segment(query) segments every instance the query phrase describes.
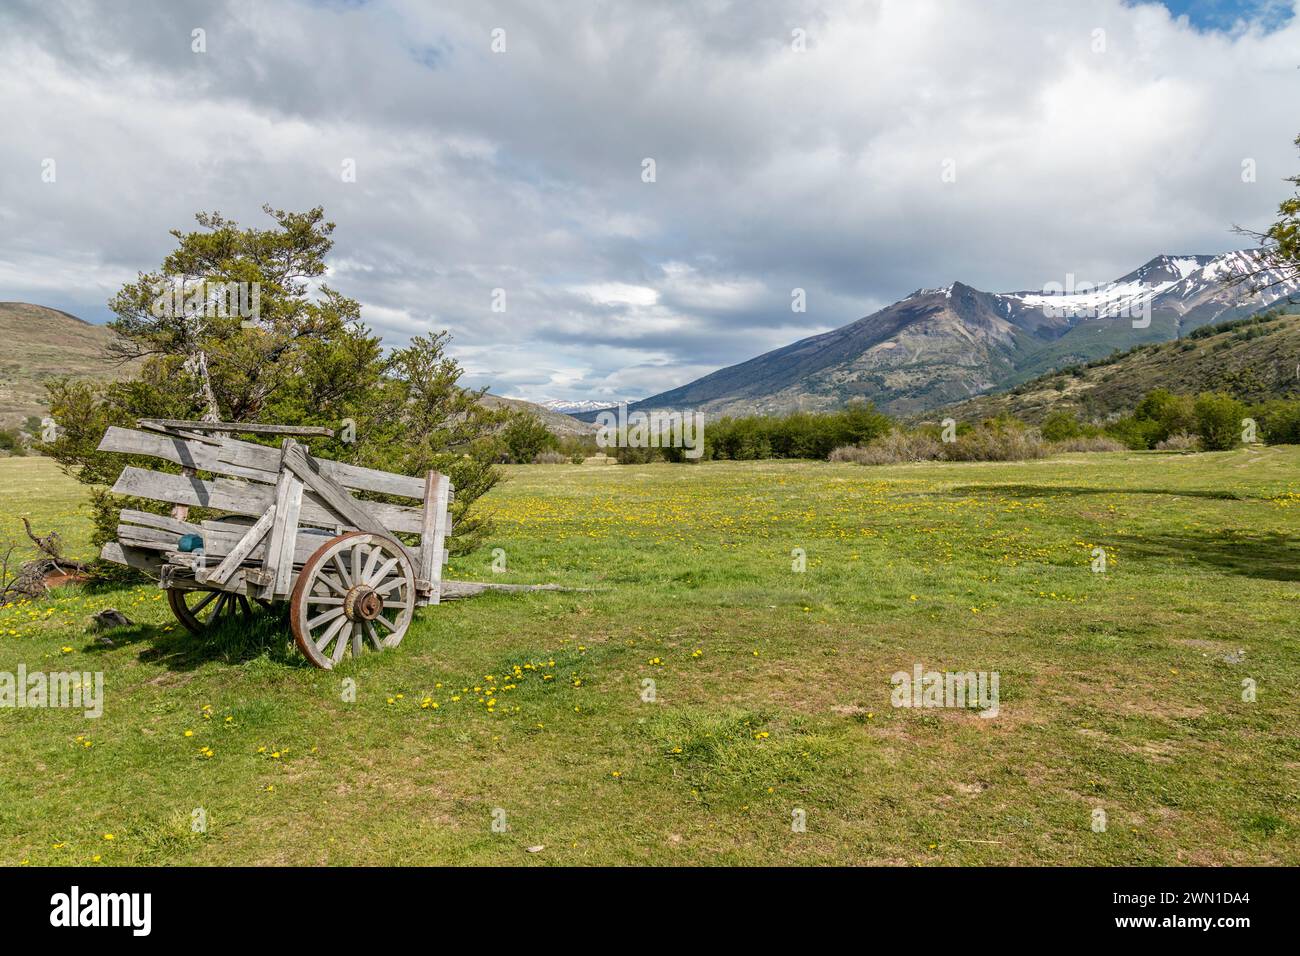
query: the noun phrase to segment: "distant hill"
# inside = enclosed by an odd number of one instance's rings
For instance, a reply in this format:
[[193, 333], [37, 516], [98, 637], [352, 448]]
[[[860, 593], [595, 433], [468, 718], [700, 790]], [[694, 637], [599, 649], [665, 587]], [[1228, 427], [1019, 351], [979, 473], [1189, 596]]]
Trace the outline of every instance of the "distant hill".
[[1130, 412], [1146, 393], [1158, 387], [1181, 393], [1224, 390], [1248, 402], [1300, 395], [1300, 314], [1292, 312], [1273, 317], [1268, 315], [1207, 326], [1180, 340], [1142, 345], [1112, 359], [1047, 374], [1005, 392], [978, 397], [929, 412], [925, 417], [933, 421], [949, 415], [960, 421], [976, 421], [1006, 413], [1035, 424], [1053, 410], [1066, 408], [1086, 419], [1104, 419], [1109, 415]]
[[490, 408], [505, 406], [521, 411], [526, 411], [538, 417], [549, 430], [561, 437], [578, 436], [592, 436], [595, 431], [594, 425], [585, 423], [569, 415], [554, 411], [541, 405], [518, 399], [500, 397], [489, 393], [483, 396], [482, 404]]
[[[1254, 297], [1246, 285], [1226, 286], [1223, 279], [1261, 266], [1259, 250], [1245, 250], [1221, 255], [1158, 256], [1126, 276], [1097, 287], [1064, 288], [1057, 292], [984, 292], [959, 282], [937, 289], [921, 289], [886, 308], [833, 331], [810, 337], [630, 405], [631, 410], [673, 409], [702, 411], [710, 415], [774, 414], [837, 408], [854, 399], [868, 399], [888, 413], [906, 416], [1027, 381], [1050, 370], [1094, 359], [1146, 342], [1168, 341], [1199, 327], [1256, 312], [1300, 289], [1300, 283], [1291, 278]], [[1285, 277], [1271, 273], [1264, 282]], [[592, 421], [593, 413], [578, 416]]]
[[65, 312], [42, 306], [16, 302], [0, 302], [0, 341], [5, 345], [0, 351], [0, 428], [21, 424], [29, 415], [44, 416], [48, 410], [44, 385], [49, 379], [65, 375], [107, 381], [123, 375], [123, 369], [107, 356], [105, 348], [114, 335], [107, 327], [93, 325]]
[[[121, 366], [107, 356], [105, 348], [115, 335], [107, 327], [88, 323], [68, 313], [42, 306], [16, 302], [0, 302], [0, 340], [5, 346], [0, 352], [0, 429], [22, 424], [28, 416], [43, 416], [49, 412], [44, 382], [63, 375], [109, 382], [130, 374], [131, 366]], [[591, 434], [594, 428], [570, 417], [528, 402], [486, 395], [483, 403], [493, 408], [503, 404], [535, 414], [554, 432], [562, 436]]]

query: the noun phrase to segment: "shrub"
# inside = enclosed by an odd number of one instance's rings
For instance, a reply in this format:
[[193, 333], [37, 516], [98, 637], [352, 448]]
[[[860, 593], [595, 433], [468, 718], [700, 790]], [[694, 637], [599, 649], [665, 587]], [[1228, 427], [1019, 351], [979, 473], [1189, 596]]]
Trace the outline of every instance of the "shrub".
[[1026, 428], [1017, 422], [1002, 419], [984, 423], [964, 434], [959, 434], [955, 442], [943, 443], [942, 456], [949, 461], [1009, 461], [1035, 459], [1045, 457], [1049, 450], [1039, 433]]
[[26, 452], [26, 447], [21, 435], [17, 430], [7, 429], [0, 429], [0, 451], [16, 456], [23, 456]]
[[893, 422], [868, 403], [855, 403], [841, 411], [824, 413], [795, 413], [783, 416], [726, 417], [707, 423], [705, 430], [706, 457], [717, 459], [750, 460], [769, 458], [793, 458], [826, 459], [837, 447], [866, 444], [887, 433]]
[[1123, 444], [1128, 448], [1137, 450], [1148, 449], [1154, 444], [1160, 425], [1154, 421], [1138, 419], [1129, 414], [1107, 424], [1104, 429], [1105, 433]]
[[1196, 418], [1193, 399], [1188, 395], [1175, 394], [1161, 388], [1152, 391], [1145, 396], [1134, 411], [1134, 418], [1151, 424], [1145, 428], [1148, 440], [1148, 447], [1152, 447], [1176, 433], [1194, 430]]
[[1201, 447], [1200, 441], [1196, 436], [1185, 433], [1177, 433], [1156, 444], [1156, 450], [1167, 451], [1177, 451], [1182, 452], [1199, 451]]
[[1246, 416], [1246, 408], [1241, 402], [1224, 393], [1202, 393], [1195, 401], [1196, 432], [1201, 440], [1202, 447], [1207, 451], [1224, 450], [1235, 448], [1241, 439], [1242, 421]]
[[866, 445], [843, 446], [831, 452], [830, 461], [851, 462], [864, 465], [875, 465], [936, 460], [940, 457], [942, 446], [935, 438], [922, 432], [894, 430]]
[[1300, 444], [1300, 401], [1279, 399], [1265, 403], [1254, 410], [1254, 416], [1258, 424], [1263, 440], [1268, 444]]
[[942, 446], [937, 438], [923, 432], [911, 432], [893, 431], [877, 439], [869, 445], [848, 445], [839, 447], [831, 453], [831, 462], [853, 462], [859, 464], [897, 464], [903, 462], [931, 462], [940, 456]]
[[546, 451], [540, 453], [535, 456], [532, 463], [537, 464], [562, 464], [571, 463], [571, 458], [557, 451]]
[[1083, 434], [1083, 429], [1076, 415], [1068, 410], [1061, 409], [1052, 412], [1046, 417], [1041, 427], [1042, 438], [1050, 442], [1058, 442], [1079, 437]]
[[1052, 442], [1051, 452], [1109, 452], [1126, 450], [1129, 446], [1107, 435], [1097, 435], [1082, 435], [1061, 441]]
[[511, 463], [532, 463], [541, 453], [557, 449], [559, 443], [557, 438], [542, 422], [537, 416], [526, 412], [520, 412], [513, 415], [505, 428], [501, 431], [500, 436], [504, 452]]

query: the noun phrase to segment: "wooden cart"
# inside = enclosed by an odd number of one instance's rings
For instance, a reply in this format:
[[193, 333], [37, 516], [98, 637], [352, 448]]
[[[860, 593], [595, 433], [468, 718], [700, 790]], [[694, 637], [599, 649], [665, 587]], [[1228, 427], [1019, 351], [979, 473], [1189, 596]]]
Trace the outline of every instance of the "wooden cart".
[[[417, 478], [315, 458], [296, 438], [333, 433], [323, 428], [141, 419], [136, 430], [110, 426], [99, 446], [100, 450], [158, 458], [182, 466], [181, 475], [126, 466], [112, 491], [174, 505], [170, 516], [123, 509], [115, 540], [102, 549], [103, 558], [150, 573], [166, 591], [172, 612], [185, 627], [198, 635], [222, 619], [253, 616], [254, 605], [289, 600], [292, 633], [300, 650], [316, 667], [331, 668], [349, 652], [357, 658], [365, 647], [380, 650], [400, 644], [417, 607], [439, 603], [453, 492], [449, 478], [435, 472]], [[232, 438], [239, 433], [285, 436], [279, 449]], [[357, 499], [352, 491], [418, 501], [418, 506]], [[190, 507], [212, 509], [222, 517], [190, 522]], [[418, 547], [402, 543], [396, 532], [419, 536]]]

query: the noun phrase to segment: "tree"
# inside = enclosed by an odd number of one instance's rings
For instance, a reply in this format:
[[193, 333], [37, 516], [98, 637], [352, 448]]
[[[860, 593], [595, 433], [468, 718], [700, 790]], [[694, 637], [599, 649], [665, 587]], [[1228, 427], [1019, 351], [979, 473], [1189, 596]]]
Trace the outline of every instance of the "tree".
[[1157, 388], [1148, 393], [1137, 406], [1133, 415], [1140, 421], [1152, 423], [1148, 430], [1150, 446], [1154, 446], [1176, 434], [1191, 432], [1196, 428], [1197, 421], [1192, 396], [1175, 394], [1163, 388]]
[[1241, 438], [1242, 421], [1246, 416], [1246, 407], [1239, 401], [1224, 393], [1202, 393], [1195, 401], [1194, 409], [1197, 432], [1206, 451], [1227, 450], [1236, 447]]
[[[171, 231], [178, 243], [156, 272], [140, 274], [109, 301], [116, 318], [108, 324], [121, 338], [112, 348], [117, 358], [142, 360], [134, 378], [105, 385], [64, 379], [48, 384], [58, 438], [42, 447], [76, 478], [92, 487], [96, 545], [113, 539], [122, 501], [106, 491], [123, 469], [123, 457], [95, 450], [107, 425], [134, 426], [139, 417], [319, 425], [339, 429], [349, 420], [353, 427], [336, 439], [311, 442], [314, 455], [416, 475], [432, 468], [448, 474], [456, 486], [454, 551], [460, 553], [475, 546], [484, 524], [471, 514], [474, 502], [500, 479], [483, 442], [501, 423], [504, 417], [479, 405], [479, 393], [459, 386], [460, 366], [444, 353], [448, 333], [420, 337], [385, 358], [380, 341], [361, 321], [359, 303], [321, 283], [334, 229], [320, 208], [294, 213], [263, 207], [274, 223], [269, 229], [244, 228], [217, 213], [198, 213], [199, 231]], [[141, 464], [164, 468], [151, 458]]]
[[519, 464], [531, 463], [542, 452], [558, 448], [559, 442], [555, 435], [550, 432], [538, 417], [527, 412], [516, 412], [501, 432], [501, 439], [510, 461]]
[[1075, 414], [1067, 409], [1059, 409], [1053, 411], [1046, 416], [1041, 427], [1041, 434], [1045, 440], [1054, 442], [1077, 438], [1082, 434], [1083, 430]]

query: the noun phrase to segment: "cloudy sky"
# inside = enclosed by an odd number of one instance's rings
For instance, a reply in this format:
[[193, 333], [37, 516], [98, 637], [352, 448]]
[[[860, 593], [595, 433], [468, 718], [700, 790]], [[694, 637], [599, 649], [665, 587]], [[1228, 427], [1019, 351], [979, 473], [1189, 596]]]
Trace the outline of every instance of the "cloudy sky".
[[[1300, 165], [1300, 26], [1292, 2], [1203, 0], [1156, 2], [697, 0], [688, 3], [614, 2], [75, 2], [3, 0], [0, 16], [0, 299], [36, 302], [104, 322], [108, 296], [138, 271], [155, 268], [198, 209], [259, 223], [262, 203], [295, 210], [322, 204], [337, 227], [330, 283], [363, 303], [363, 318], [394, 345], [415, 332], [448, 328], [471, 383], [529, 399], [637, 399], [869, 313], [913, 291], [959, 280], [992, 292], [1117, 277], [1157, 254], [1220, 252], [1242, 245], [1230, 226], [1266, 227]], [[794, 288], [806, 290], [807, 312], [791, 311]], [[493, 311], [493, 290], [504, 289], [505, 312]]]

